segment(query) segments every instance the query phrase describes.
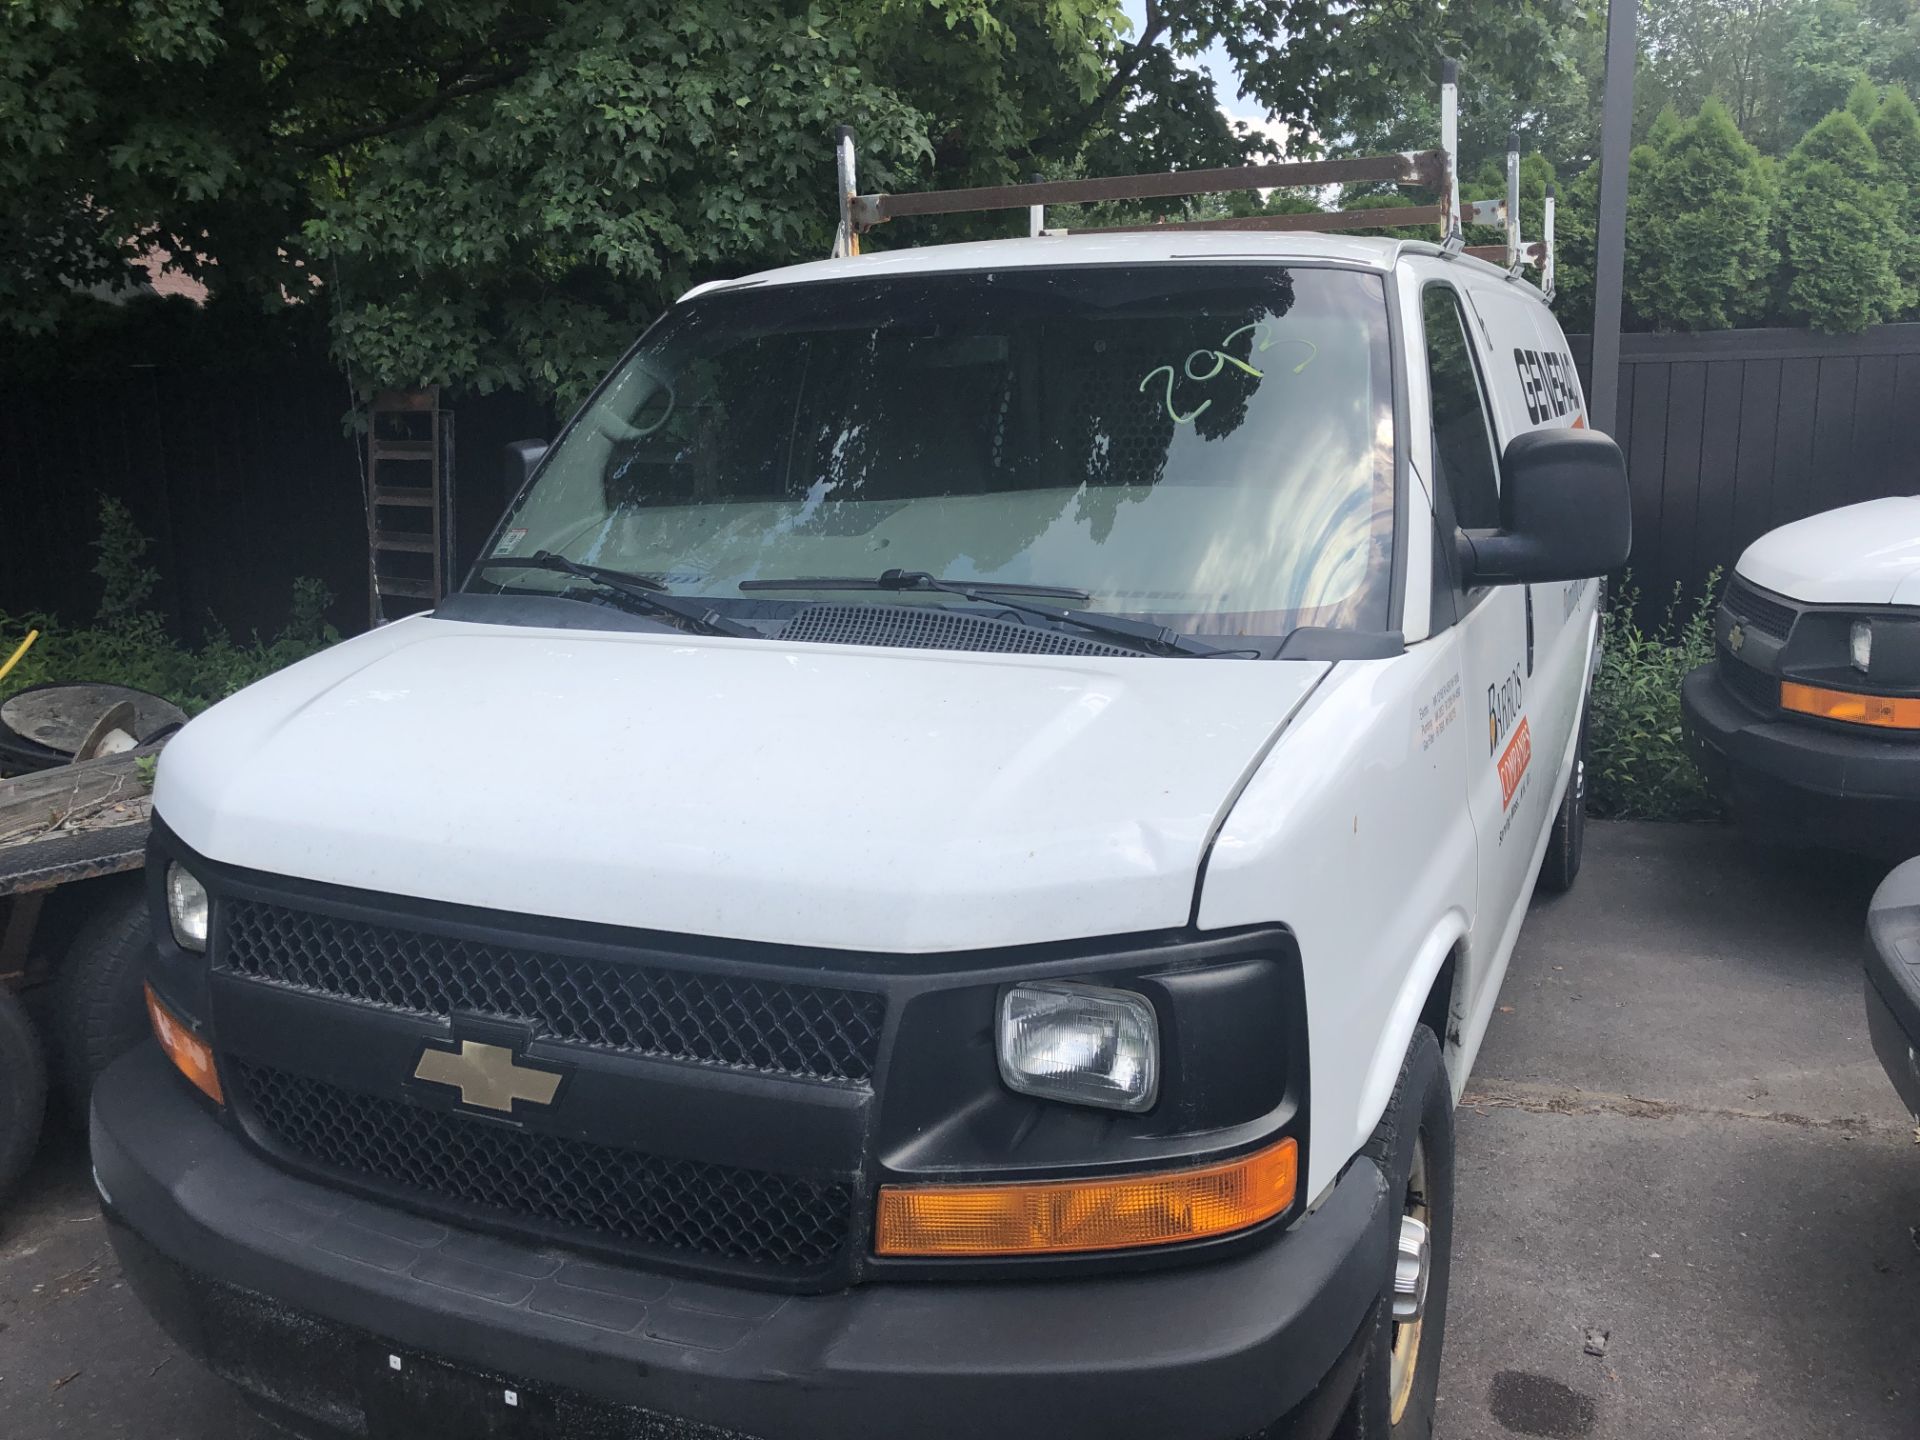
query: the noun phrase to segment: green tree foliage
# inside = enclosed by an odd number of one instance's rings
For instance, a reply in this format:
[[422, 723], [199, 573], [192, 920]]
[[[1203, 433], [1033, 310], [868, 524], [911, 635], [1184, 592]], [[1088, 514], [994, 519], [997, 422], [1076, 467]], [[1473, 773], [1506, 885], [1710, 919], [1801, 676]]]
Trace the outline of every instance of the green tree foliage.
[[1914, 0], [1641, 0], [1641, 53], [1636, 103], [1636, 133], [1640, 133], [1662, 105], [1671, 104], [1690, 114], [1709, 96], [1722, 100], [1742, 133], [1765, 154], [1782, 155], [1821, 117], [1846, 105], [1863, 77], [1878, 85], [1920, 86], [1920, 5]]
[[1866, 133], [1851, 114], [1840, 109], [1816, 125], [1795, 148], [1784, 165], [1779, 211], [1785, 306], [1792, 319], [1821, 330], [1855, 332], [1898, 315], [1912, 303], [1895, 270], [1893, 201], [1882, 179], [1878, 159]]
[[1628, 274], [1628, 290], [1635, 313], [1654, 329], [1703, 330], [1730, 327], [1759, 317], [1766, 308], [1765, 288], [1778, 260], [1771, 239], [1772, 197], [1756, 151], [1741, 136], [1724, 104], [1710, 97], [1692, 120], [1670, 131], [1649, 161], [1639, 194], [1634, 197], [1636, 258]]
[[1787, 77], [1782, 59], [1795, 32], [1804, 0], [1642, 0], [1640, 34], [1642, 51], [1636, 84], [1637, 134], [1667, 105], [1691, 115], [1709, 96], [1723, 101], [1742, 133], [1764, 149], [1771, 149], [1774, 135], [1782, 127]]
[[[1582, 10], [1557, 39], [1556, 49], [1516, 84], [1469, 66], [1460, 75], [1460, 150], [1463, 174], [1477, 187], [1485, 166], [1503, 167], [1510, 137], [1518, 136], [1522, 153], [1538, 153], [1549, 159], [1551, 166], [1580, 168], [1598, 152], [1603, 68], [1603, 33], [1593, 9]], [[1365, 155], [1430, 148], [1439, 134], [1438, 88], [1429, 84], [1401, 89], [1385, 112], [1367, 118], [1347, 117], [1348, 127], [1330, 137], [1327, 149], [1335, 155]]]
[[[1537, 71], [1585, 0], [1429, 0], [1150, 0], [1136, 33], [1116, 0], [312, 0], [185, 0], [125, 6], [70, 0], [13, 0], [0, 10], [0, 205], [29, 243], [0, 248], [0, 325], [33, 332], [60, 322], [73, 287], [126, 284], [133, 253], [153, 244], [220, 291], [276, 305], [282, 293], [329, 304], [334, 347], [363, 385], [433, 380], [571, 394], [590, 382], [646, 319], [691, 282], [825, 252], [833, 221], [829, 133], [843, 121], [859, 131], [863, 185], [899, 187], [1004, 182], [1028, 176], [1231, 163], [1266, 151], [1266, 140], [1225, 120], [1210, 75], [1181, 61], [1217, 45], [1227, 51], [1244, 91], [1298, 133], [1383, 113], [1402, 90], [1424, 86], [1442, 48], [1506, 87]], [[1006, 231], [991, 222], [919, 222], [912, 238]]]
[[[1556, 310], [1569, 330], [1584, 330], [1591, 325], [1593, 315], [1599, 168], [1597, 160], [1578, 173], [1559, 193], [1556, 222]], [[1626, 247], [1629, 256], [1641, 256], [1656, 242], [1647, 197], [1652, 191], [1663, 156], [1686, 127], [1670, 104], [1651, 121], [1648, 140], [1632, 148], [1629, 159]], [[1634, 309], [1631, 265], [1626, 276], [1629, 285], [1623, 301], [1627, 329], [1645, 328], [1647, 323]]]
[[151, 545], [121, 502], [103, 496], [99, 509], [100, 533], [94, 544], [103, 594], [93, 623], [76, 627], [47, 614], [0, 615], [0, 651], [10, 651], [28, 631], [39, 631], [39, 639], [23, 660], [0, 681], [0, 699], [33, 685], [59, 681], [113, 682], [161, 694], [193, 715], [250, 683], [339, 641], [340, 636], [324, 617], [332, 598], [319, 581], [304, 578], [293, 581], [290, 620], [273, 638], [236, 641], [216, 623], [197, 647], [178, 644], [151, 600], [159, 577], [143, 560]]
[[1594, 277], [1599, 166], [1596, 161], [1559, 189], [1556, 211], [1556, 295], [1554, 307], [1567, 330], [1585, 330], [1591, 327], [1594, 304]]
[[1847, 108], [1862, 79], [1910, 85], [1920, 80], [1920, 23], [1913, 0], [1801, 0], [1792, 6], [1792, 32], [1773, 63], [1780, 68], [1783, 105], [1778, 130], [1781, 145], [1790, 144], [1834, 109]]
[[1861, 72], [1848, 94], [1843, 108], [1865, 129], [1870, 129], [1881, 104], [1881, 89], [1865, 74]]

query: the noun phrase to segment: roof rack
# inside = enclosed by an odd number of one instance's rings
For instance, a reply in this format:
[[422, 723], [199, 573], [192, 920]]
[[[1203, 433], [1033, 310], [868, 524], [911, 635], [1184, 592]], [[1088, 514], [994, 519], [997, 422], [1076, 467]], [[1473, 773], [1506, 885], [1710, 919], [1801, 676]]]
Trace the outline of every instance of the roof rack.
[[[1546, 203], [1544, 240], [1528, 244], [1521, 237], [1519, 215], [1519, 156], [1517, 135], [1509, 142], [1506, 195], [1461, 205], [1458, 176], [1458, 61], [1442, 63], [1440, 148], [1348, 159], [1303, 161], [1050, 182], [1037, 176], [1029, 183], [891, 195], [858, 193], [853, 129], [839, 126], [835, 146], [840, 215], [832, 252], [834, 258], [859, 255], [861, 236], [879, 225], [899, 218], [1025, 208], [1031, 236], [1182, 230], [1331, 232], [1425, 224], [1438, 225], [1443, 247], [1500, 263], [1517, 277], [1528, 264], [1541, 270], [1541, 288], [1552, 296], [1554, 198], [1550, 187]], [[1260, 189], [1380, 182], [1422, 186], [1441, 197], [1429, 205], [1048, 230], [1044, 218], [1047, 205], [1167, 198]], [[1465, 247], [1464, 224], [1500, 225], [1506, 231], [1503, 245]]]
[[1499, 225], [1505, 233], [1501, 245], [1464, 247], [1465, 253], [1503, 266], [1518, 277], [1529, 264], [1540, 271], [1540, 288], [1550, 301], [1555, 291], [1555, 228], [1556, 194], [1552, 182], [1547, 185], [1543, 209], [1543, 235], [1541, 241], [1525, 242], [1521, 232], [1520, 150], [1518, 134], [1511, 134], [1506, 159], [1506, 186], [1503, 198], [1468, 202], [1464, 208], [1464, 219], [1467, 224]]

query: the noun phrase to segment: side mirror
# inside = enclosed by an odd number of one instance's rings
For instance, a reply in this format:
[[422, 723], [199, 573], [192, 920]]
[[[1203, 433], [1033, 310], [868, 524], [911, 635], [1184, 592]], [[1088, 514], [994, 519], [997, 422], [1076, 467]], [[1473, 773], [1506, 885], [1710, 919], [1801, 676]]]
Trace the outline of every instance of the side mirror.
[[1612, 438], [1589, 429], [1547, 429], [1517, 435], [1508, 445], [1501, 459], [1501, 529], [1460, 531], [1458, 546], [1465, 577], [1471, 584], [1490, 585], [1571, 580], [1602, 576], [1626, 563], [1631, 547], [1631, 502], [1624, 457]]
[[541, 439], [510, 441], [504, 446], [503, 453], [507, 495], [510, 498], [518, 494], [540, 463], [549, 448], [549, 442]]

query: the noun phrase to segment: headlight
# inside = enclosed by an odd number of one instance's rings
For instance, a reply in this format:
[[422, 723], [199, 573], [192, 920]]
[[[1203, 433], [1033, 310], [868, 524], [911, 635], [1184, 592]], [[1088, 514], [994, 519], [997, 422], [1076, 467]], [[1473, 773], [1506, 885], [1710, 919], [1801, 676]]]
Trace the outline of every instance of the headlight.
[[1850, 661], [1853, 667], [1864, 673], [1868, 672], [1871, 664], [1873, 633], [1870, 623], [1863, 621], [1856, 621], [1851, 624], [1849, 644]]
[[1146, 997], [1126, 991], [1063, 983], [1036, 983], [1012, 987], [1001, 1003], [998, 1043], [999, 1070], [1004, 1083], [1017, 1092], [1060, 1101], [1137, 1112], [1151, 1108], [1157, 1097], [1159, 1070], [1157, 1017]]
[[209, 897], [202, 883], [178, 862], [171, 862], [166, 873], [166, 888], [169, 919], [175, 942], [185, 949], [201, 953], [206, 949], [209, 931]]

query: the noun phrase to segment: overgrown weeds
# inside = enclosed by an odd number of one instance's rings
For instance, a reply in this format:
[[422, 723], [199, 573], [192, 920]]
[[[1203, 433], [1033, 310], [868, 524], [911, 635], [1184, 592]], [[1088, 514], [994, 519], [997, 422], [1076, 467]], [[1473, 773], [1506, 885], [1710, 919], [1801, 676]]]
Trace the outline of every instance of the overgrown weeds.
[[197, 648], [182, 645], [169, 635], [164, 617], [152, 607], [159, 576], [144, 560], [150, 544], [120, 501], [102, 499], [94, 571], [102, 580], [102, 599], [91, 624], [75, 627], [47, 614], [0, 615], [0, 656], [4, 656], [32, 629], [42, 632], [33, 649], [0, 683], [0, 698], [35, 684], [53, 681], [94, 681], [120, 684], [160, 694], [194, 714], [250, 683], [338, 641], [340, 635], [324, 618], [332, 597], [317, 579], [294, 580], [290, 620], [274, 637], [237, 641], [217, 626]]
[[1719, 808], [1685, 749], [1679, 686], [1686, 673], [1713, 658], [1715, 609], [1722, 572], [1714, 570], [1698, 597], [1690, 600], [1676, 583], [1659, 624], [1648, 630], [1639, 623], [1640, 591], [1629, 582], [1614, 588], [1603, 622], [1603, 657], [1590, 712], [1587, 759], [1589, 813], [1599, 817], [1662, 820], [1699, 820], [1717, 817]]

